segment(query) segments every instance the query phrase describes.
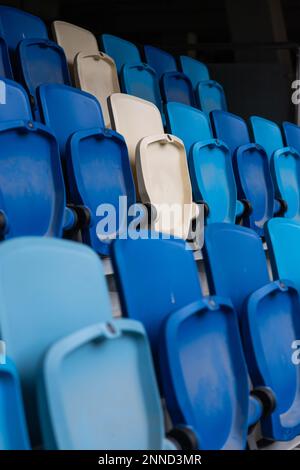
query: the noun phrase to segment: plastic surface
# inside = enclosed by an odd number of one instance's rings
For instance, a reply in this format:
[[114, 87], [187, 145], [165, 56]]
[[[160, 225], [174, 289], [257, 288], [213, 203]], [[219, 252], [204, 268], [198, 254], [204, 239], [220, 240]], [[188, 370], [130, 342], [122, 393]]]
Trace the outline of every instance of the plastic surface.
[[164, 130], [161, 115], [158, 108], [156, 106], [149, 102], [133, 96], [124, 94], [114, 94], [109, 97], [108, 102], [109, 109], [112, 127], [125, 138], [128, 150], [131, 166], [135, 181], [137, 183], [135, 166], [136, 150], [137, 145], [143, 137], [164, 133]]
[[282, 200], [283, 199], [287, 204], [287, 210], [284, 215], [287, 218], [300, 221], [300, 155], [291, 147], [285, 147], [285, 148], [275, 151], [271, 161], [271, 171], [276, 187], [276, 192]]
[[0, 75], [1, 79], [6, 78], [13, 79], [13, 75], [9, 56], [8, 48], [4, 38], [0, 37]]
[[0, 363], [0, 450], [29, 450], [29, 443], [22, 399], [19, 378], [14, 364], [7, 357], [5, 364]]
[[18, 48], [18, 54], [22, 77], [24, 82], [31, 97], [33, 107], [36, 117], [39, 118], [38, 105], [37, 107], [36, 93], [37, 87], [43, 84], [50, 83], [54, 83], [70, 85], [70, 80], [67, 63], [63, 49], [54, 42], [49, 40], [31, 39], [20, 41]]
[[8, 79], [1, 79], [2, 83], [1, 91], [0, 114], [0, 123], [5, 121], [18, 120], [32, 120], [32, 115], [29, 99], [27, 94], [23, 87], [16, 82]]
[[48, 84], [39, 86], [38, 95], [41, 115], [44, 122], [51, 128], [57, 139], [60, 147], [61, 158], [65, 159], [66, 144], [70, 136], [76, 131], [85, 130], [96, 127], [104, 128], [104, 123], [99, 102], [94, 96], [69, 86], [57, 84]]
[[196, 88], [195, 94], [198, 104], [202, 111], [209, 115], [211, 111], [218, 110], [227, 110], [227, 104], [225, 95], [223, 87], [217, 82], [212, 80], [203, 81], [198, 84]]
[[62, 234], [65, 205], [65, 196], [64, 185], [57, 144], [54, 137], [45, 126], [31, 121], [11, 121], [0, 124], [0, 145], [1, 149], [0, 158], [0, 209], [6, 220], [5, 239], [21, 236], [61, 236]]
[[240, 146], [234, 155], [233, 161], [238, 191], [238, 197], [240, 200], [245, 199], [250, 202], [252, 210], [250, 214], [246, 215], [243, 220], [244, 224], [256, 231], [261, 237], [264, 233], [264, 224], [273, 216], [274, 204], [274, 190], [271, 177], [267, 155], [264, 149], [260, 146], [256, 144], [248, 144]]
[[55, 40], [64, 50], [70, 70], [73, 76], [73, 71], [74, 61], [77, 54], [81, 52], [85, 54], [98, 54], [98, 46], [96, 38], [90, 31], [73, 24], [67, 22], [61, 21], [54, 21], [52, 24], [52, 32]]
[[[150, 238], [147, 232], [145, 238], [117, 240], [112, 243], [112, 259], [122, 307], [123, 314], [128, 317], [142, 322], [147, 332], [155, 359], [158, 360], [160, 331], [165, 320], [171, 313], [191, 303], [201, 299], [202, 294], [200, 286], [197, 268], [191, 251], [183, 240], [171, 238], [167, 240], [156, 237]], [[133, 284], [137, 289], [132, 289]]]
[[185, 423], [192, 426], [197, 435], [200, 449], [207, 450], [245, 449], [246, 444], [248, 425], [249, 392], [247, 371], [243, 354], [236, 313], [232, 308], [229, 302], [220, 298], [206, 298], [195, 303], [186, 306], [168, 317], [162, 337], [160, 354], [161, 378], [168, 408], [174, 423]]
[[289, 146], [294, 148], [299, 154], [300, 152], [300, 127], [292, 123], [288, 122], [283, 122], [282, 126], [283, 128], [283, 132], [285, 139], [285, 143]]
[[149, 45], [145, 45], [144, 50], [146, 61], [156, 72], [159, 78], [160, 79], [164, 73], [177, 71], [177, 67], [175, 58], [169, 53], [163, 50], [153, 46]]
[[195, 106], [195, 99], [192, 85], [190, 81], [187, 76], [179, 72], [168, 72], [162, 76], [161, 81], [161, 87], [163, 99], [166, 103], [169, 102], [177, 102], [185, 104], [191, 106]]
[[8, 46], [10, 53], [14, 53], [20, 41], [26, 38], [32, 38], [47, 39], [48, 35], [46, 27], [43, 21], [38, 17], [21, 10], [12, 7], [4, 6], [0, 6], [0, 34], [5, 40]]
[[136, 96], [143, 99], [151, 102], [156, 105], [162, 113], [162, 101], [160, 93], [159, 82], [155, 70], [146, 64], [138, 64], [125, 65], [122, 69], [121, 75], [122, 87], [124, 92], [130, 95]]
[[103, 51], [114, 59], [119, 74], [124, 64], [132, 64], [141, 62], [141, 57], [138, 49], [136, 45], [126, 40], [120, 38], [116, 36], [107, 34], [103, 34], [100, 39], [101, 45], [101, 49]]
[[205, 231], [204, 259], [211, 293], [230, 299], [239, 316], [243, 316], [243, 311], [244, 303], [248, 296], [256, 290], [269, 282], [269, 278], [267, 268], [265, 255], [262, 243], [258, 235], [250, 229], [244, 227], [227, 224], [210, 224]]
[[71, 450], [90, 449], [130, 450], [163, 449], [164, 439], [164, 428], [162, 411], [148, 342], [141, 323], [122, 319], [108, 323], [102, 323], [86, 328], [67, 337], [55, 344], [48, 352], [45, 359], [43, 375], [43, 382], [50, 419], [44, 426], [46, 447]]
[[275, 122], [257, 116], [253, 116], [250, 118], [250, 122], [255, 142], [262, 146], [265, 150], [268, 156], [270, 163], [273, 154], [277, 150], [281, 149], [284, 145], [280, 128]]
[[192, 198], [192, 191], [185, 150], [182, 141], [176, 137], [168, 134], [162, 134], [153, 136], [146, 137], [139, 142], [136, 155], [136, 167], [139, 192], [141, 199], [144, 203], [151, 203], [155, 208], [157, 213], [157, 217], [154, 223], [154, 230], [165, 233], [169, 233], [187, 240], [194, 212]]
[[277, 405], [272, 414], [262, 419], [262, 430], [264, 436], [274, 440], [284, 441], [294, 439], [300, 432], [300, 393], [299, 389], [300, 369], [292, 362], [291, 357], [293, 352], [292, 345], [300, 336], [300, 324], [299, 311], [300, 305], [298, 291], [287, 281], [276, 281], [251, 295], [247, 303], [247, 313], [244, 318], [245, 351], [247, 356], [247, 361], [253, 384], [271, 387], [276, 399]]
[[238, 147], [250, 143], [250, 139], [248, 130], [246, 122], [238, 116], [231, 113], [224, 111], [218, 110], [211, 113], [211, 120], [214, 133], [215, 137], [224, 141], [230, 149], [232, 156]]
[[[70, 155], [68, 159], [68, 178], [71, 189], [71, 198], [74, 203], [87, 206], [92, 214], [92, 223], [83, 230], [83, 240], [92, 246], [97, 252], [105, 255], [109, 255], [109, 245], [111, 240], [127, 229], [126, 217], [128, 208], [135, 203], [135, 190], [126, 145], [122, 136], [110, 130], [94, 129], [74, 133], [70, 141]], [[102, 220], [104, 224], [107, 215], [105, 211], [99, 214], [97, 210], [100, 204], [113, 206], [116, 214], [117, 227], [114, 223], [107, 227], [103, 226], [102, 232], [97, 234], [97, 224]], [[123, 196], [127, 197], [125, 208], [121, 205], [119, 200]], [[103, 217], [96, 217], [97, 213]], [[125, 211], [125, 213], [120, 212], [120, 209]]]
[[199, 82], [206, 81], [210, 79], [208, 70], [207, 66], [203, 63], [191, 57], [182, 55], [179, 58], [180, 63], [182, 72], [187, 75], [192, 83], [192, 84], [195, 91]]
[[55, 341], [84, 327], [103, 321], [109, 321], [112, 316], [108, 292], [101, 262], [98, 257], [90, 248], [78, 243], [48, 238], [26, 237], [7, 241], [0, 245], [0, 319], [1, 337], [6, 342], [7, 352], [15, 363], [20, 375], [33, 446], [39, 443], [35, 393], [37, 373], [45, 352]]
[[107, 103], [107, 99], [111, 94], [120, 92], [118, 76], [116, 66], [112, 58], [101, 52], [92, 54], [86, 53], [80, 53], [76, 55], [74, 65], [75, 85], [82, 90], [90, 93], [96, 97], [100, 103], [106, 128], [111, 126]]

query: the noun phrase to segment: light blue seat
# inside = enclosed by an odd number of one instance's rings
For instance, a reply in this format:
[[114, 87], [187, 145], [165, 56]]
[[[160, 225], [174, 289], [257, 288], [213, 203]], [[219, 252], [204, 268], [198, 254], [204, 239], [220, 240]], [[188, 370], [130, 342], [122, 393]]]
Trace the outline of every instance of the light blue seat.
[[0, 79], [5, 78], [13, 79], [12, 67], [11, 66], [9, 54], [7, 45], [5, 41], [5, 39], [0, 36]]
[[192, 83], [195, 92], [199, 82], [203, 82], [209, 80], [210, 80], [209, 72], [207, 67], [204, 63], [197, 60], [191, 57], [182, 55], [179, 58], [180, 63], [182, 72], [187, 75]]
[[280, 127], [274, 122], [263, 118], [258, 116], [251, 116], [249, 121], [253, 135], [254, 141], [260, 145], [264, 148], [268, 156], [270, 162], [273, 155], [275, 151], [282, 149], [284, 146], [283, 140]]
[[165, 441], [163, 415], [149, 345], [142, 325], [138, 322], [127, 320], [111, 321], [87, 327], [59, 341], [49, 349], [45, 357], [40, 388], [40, 410], [45, 445], [47, 449], [84, 450], [149, 450], [176, 449], [175, 445]]
[[[130, 218], [127, 221], [128, 208], [137, 202], [127, 149], [123, 136], [111, 130], [98, 128], [94, 128], [89, 130], [81, 131], [74, 133], [69, 141], [68, 152], [68, 179], [70, 187], [70, 195], [73, 203], [87, 207], [91, 220], [88, 226], [84, 227], [82, 234], [85, 242], [92, 246], [94, 250], [103, 255], [108, 255], [112, 238], [119, 236], [126, 231]], [[106, 226], [107, 218], [107, 210], [114, 211], [117, 220], [111, 220], [111, 225]], [[125, 197], [124, 204], [119, 200]], [[102, 222], [101, 231], [99, 226]]]
[[206, 223], [221, 222], [230, 222], [234, 223], [237, 217], [243, 213], [244, 207], [237, 199], [237, 192], [229, 149], [221, 140], [212, 139], [213, 137], [209, 122], [205, 114], [195, 108], [178, 103], [167, 103], [166, 108], [167, 124], [169, 132], [180, 137], [183, 141], [188, 155], [190, 175], [193, 189], [194, 200], [198, 202], [203, 201], [208, 205], [208, 213], [206, 216]]
[[160, 79], [165, 73], [177, 71], [177, 66], [175, 58], [169, 53], [159, 48], [149, 45], [144, 45], [144, 52], [146, 61], [156, 72], [159, 78]]
[[119, 74], [122, 68], [126, 64], [133, 64], [141, 62], [141, 57], [138, 49], [136, 45], [129, 41], [125, 40], [113, 35], [107, 34], [103, 34], [100, 38], [101, 50], [107, 54], [114, 59]]
[[29, 428], [33, 446], [40, 443], [38, 428], [37, 407], [35, 391], [37, 376], [43, 356], [51, 345], [58, 340], [80, 329], [99, 322], [111, 320], [112, 314], [108, 292], [101, 262], [96, 254], [89, 248], [81, 244], [49, 238], [27, 237], [6, 241], [0, 245], [0, 326], [1, 338], [6, 342], [7, 354], [15, 363], [20, 375]]
[[172, 102], [176, 102], [185, 104], [191, 106], [195, 106], [196, 104], [192, 85], [188, 77], [183, 74], [179, 72], [168, 72], [163, 75], [160, 81], [162, 96], [165, 103]]
[[36, 95], [36, 90], [40, 85], [48, 83], [58, 83], [67, 85], [71, 85], [67, 63], [63, 49], [54, 42], [47, 39], [25, 39], [20, 42], [17, 50], [21, 76], [31, 98], [31, 102], [35, 117], [39, 120], [40, 118]]
[[197, 86], [195, 92], [196, 100], [200, 108], [205, 114], [209, 115], [211, 111], [218, 110], [227, 110], [227, 103], [223, 87], [217, 82], [212, 80], [208, 80], [206, 81], [201, 81]]
[[23, 87], [16, 82], [8, 79], [1, 79], [0, 90], [0, 123], [5, 121], [20, 120], [32, 120], [32, 114], [29, 99], [27, 94]]
[[10, 359], [6, 358], [6, 363], [4, 364], [0, 363], [0, 450], [29, 450], [29, 442], [21, 392], [19, 379], [17, 371], [13, 363]]

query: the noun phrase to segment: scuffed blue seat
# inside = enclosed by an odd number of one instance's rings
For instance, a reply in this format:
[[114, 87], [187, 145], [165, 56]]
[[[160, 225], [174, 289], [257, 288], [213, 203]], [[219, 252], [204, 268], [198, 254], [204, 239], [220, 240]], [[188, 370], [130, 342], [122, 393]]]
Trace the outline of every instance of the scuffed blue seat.
[[13, 363], [10, 359], [6, 358], [6, 363], [4, 364], [0, 363], [0, 450], [29, 450], [29, 442], [21, 392], [20, 383], [17, 371]]
[[166, 108], [167, 124], [169, 132], [181, 138], [183, 141], [187, 152], [193, 192], [194, 200], [198, 202], [204, 201], [208, 207], [208, 213], [206, 216], [206, 223], [221, 222], [235, 222], [237, 216], [239, 216], [243, 213], [244, 207], [237, 199], [237, 192], [229, 149], [221, 140], [212, 139], [213, 137], [209, 122], [205, 114], [195, 108], [178, 103], [167, 103]]
[[146, 61], [156, 72], [159, 78], [160, 79], [165, 73], [177, 71], [177, 66], [175, 58], [169, 53], [159, 48], [149, 45], [144, 45], [144, 52]]
[[117, 67], [118, 73], [120, 73], [122, 68], [125, 64], [133, 64], [141, 62], [141, 57], [138, 49], [136, 45], [128, 41], [113, 35], [107, 34], [103, 34], [100, 38], [101, 50], [113, 58]]
[[170, 72], [163, 74], [160, 81], [162, 94], [163, 99], [165, 103], [172, 102], [177, 102], [185, 104], [191, 106], [195, 106], [196, 104], [192, 85], [188, 77], [183, 74], [179, 72]]
[[46, 39], [25, 39], [19, 43], [18, 50], [18, 58], [20, 66], [22, 79], [26, 87], [31, 98], [31, 102], [36, 119], [40, 119], [39, 111], [36, 96], [36, 90], [40, 85], [48, 83], [57, 83], [70, 85], [70, 78], [67, 63], [63, 49], [54, 42]]
[[218, 110], [227, 110], [227, 104], [225, 95], [223, 87], [215, 81], [211, 80], [206, 80], [208, 81], [203, 81], [198, 84], [195, 91], [195, 94], [198, 105], [205, 114], [209, 115], [211, 111]]
[[207, 81], [210, 79], [209, 72], [207, 66], [203, 63], [191, 57], [182, 55], [179, 58], [180, 63], [182, 72], [187, 76], [188, 76], [193, 86], [195, 92], [198, 85], [200, 81], [201, 82]]
[[16, 82], [8, 79], [1, 79], [0, 88], [0, 123], [5, 121], [20, 120], [32, 120], [32, 114], [29, 99], [27, 94], [23, 87]]
[[13, 75], [10, 60], [8, 49], [7, 45], [4, 38], [0, 37], [0, 78], [6, 78], [13, 79]]

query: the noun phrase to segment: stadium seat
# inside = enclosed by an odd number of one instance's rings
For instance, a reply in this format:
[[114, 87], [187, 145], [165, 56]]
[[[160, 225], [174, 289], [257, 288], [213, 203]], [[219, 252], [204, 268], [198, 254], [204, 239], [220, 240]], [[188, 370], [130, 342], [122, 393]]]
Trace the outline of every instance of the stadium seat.
[[3, 123], [4, 121], [21, 120], [32, 120], [32, 114], [29, 99], [27, 94], [24, 88], [16, 82], [8, 79], [1, 79], [2, 85], [1, 83], [0, 123]]
[[197, 85], [201, 82], [210, 80], [209, 72], [207, 66], [203, 63], [191, 57], [182, 55], [179, 58], [180, 63], [182, 72], [189, 78], [192, 83], [194, 91], [196, 91]]
[[[229, 303], [219, 298], [202, 298], [202, 294], [196, 265], [192, 254], [183, 240], [174, 238], [168, 240], [155, 237], [153, 233], [151, 238], [115, 240], [112, 245], [112, 257], [124, 315], [142, 322], [148, 334], [157, 367], [160, 371], [160, 380], [169, 411], [174, 424], [188, 424], [195, 431], [200, 449], [244, 448], [246, 444], [248, 422], [254, 423], [260, 417], [261, 407], [253, 398], [249, 401], [247, 374], [238, 329], [236, 315]], [[147, 303], [149, 292], [156, 292]], [[215, 408], [215, 398], [217, 394], [219, 406]], [[137, 289], [133, 290], [131, 285], [136, 285]], [[159, 275], [154, 274], [158, 269]]]
[[192, 85], [188, 77], [183, 74], [179, 72], [168, 72], [163, 75], [160, 82], [161, 86], [162, 96], [165, 103], [172, 102], [177, 102], [185, 104], [191, 106], [195, 106], [196, 104]]
[[268, 120], [258, 116], [250, 116], [250, 122], [251, 130], [253, 134], [254, 141], [260, 145], [264, 148], [268, 156], [270, 162], [275, 151], [282, 149], [284, 146], [283, 140], [280, 128], [275, 122]]
[[147, 64], [148, 63], [157, 73], [159, 80], [165, 73], [177, 71], [177, 67], [175, 58], [169, 53], [163, 50], [153, 46], [149, 45], [144, 45], [144, 52]]
[[292, 147], [300, 154], [300, 127], [292, 123], [288, 122], [283, 122], [282, 126], [283, 128], [283, 132], [285, 140], [286, 145]]
[[108, 34], [104, 34], [100, 37], [101, 49], [103, 51], [114, 59], [119, 74], [124, 64], [133, 64], [141, 62], [141, 58], [140, 53], [136, 45], [126, 40], [120, 38], [116, 36]]
[[0, 37], [0, 79], [4, 78], [13, 79], [12, 67], [11, 66], [9, 54], [7, 45], [4, 39], [5, 38]]
[[36, 93], [38, 86], [48, 83], [58, 83], [67, 85], [71, 84], [65, 55], [63, 49], [54, 42], [49, 40], [31, 39], [25, 39], [19, 43], [18, 50], [18, 57], [22, 79], [29, 93], [34, 114], [36, 119], [40, 120], [39, 110], [37, 102]]
[[70, 335], [54, 344], [46, 354], [43, 370], [42, 384], [40, 388], [40, 413], [43, 419], [43, 435], [47, 449], [80, 450], [108, 449], [113, 450], [157, 450], [176, 449], [175, 445], [165, 439], [163, 416], [151, 355], [144, 329], [139, 322], [127, 320], [111, 321], [90, 326]]
[[227, 104], [225, 95], [223, 87], [217, 82], [212, 80], [203, 81], [198, 84], [195, 91], [196, 100], [200, 108], [205, 114], [209, 115], [211, 111], [218, 110], [227, 110]]
[[207, 208], [206, 219], [206, 223], [223, 222], [235, 222], [237, 216], [243, 215], [244, 207], [237, 199], [237, 192], [231, 160], [228, 147], [221, 141], [214, 139], [211, 131], [209, 122], [204, 113], [195, 108], [179, 103], [168, 103], [166, 107], [167, 125], [169, 132], [179, 137], [183, 140], [187, 152], [194, 199], [198, 203], [205, 202]]
[[18, 374], [12, 361], [6, 358], [6, 363], [0, 363], [0, 450], [29, 450], [29, 442], [21, 392], [20, 384]]
[[21, 236], [62, 236], [64, 226], [65, 208], [65, 191], [56, 139], [45, 126], [31, 121], [11, 121], [0, 123], [0, 144], [1, 148], [0, 163], [0, 186], [1, 190], [0, 201], [1, 225], [0, 236], [2, 240]]
[[89, 248], [81, 244], [52, 238], [22, 237], [1, 244], [0, 249], [0, 320], [1, 338], [6, 342], [7, 352], [16, 365], [20, 375], [32, 445], [40, 444], [36, 396], [36, 385], [43, 356], [51, 345], [58, 340], [82, 328], [104, 321], [111, 321], [112, 314], [108, 292], [101, 262], [95, 253]]
[[197, 218], [199, 214], [199, 209], [192, 200], [192, 191], [184, 146], [181, 140], [174, 136], [167, 134], [162, 134], [143, 138], [138, 144], [136, 154], [136, 168], [139, 192], [142, 202], [150, 205], [153, 212], [154, 231], [166, 233], [185, 239], [189, 237], [192, 220]]
[[67, 22], [61, 21], [54, 21], [52, 24], [52, 32], [55, 40], [64, 50], [72, 77], [74, 77], [74, 63], [76, 55], [81, 52], [85, 54], [98, 54], [98, 46], [97, 41], [94, 35], [89, 31], [85, 29]]
[[[300, 373], [291, 360], [292, 351], [291, 346], [294, 340], [299, 337], [300, 332], [299, 309], [300, 305], [298, 292], [289, 281], [278, 281], [270, 282], [263, 247], [259, 237], [252, 230], [227, 224], [215, 224], [208, 227], [205, 234], [205, 254], [210, 282], [212, 292], [229, 297], [239, 314], [247, 363], [253, 385], [263, 402], [268, 403], [268, 415], [264, 415], [261, 421], [263, 437], [274, 440], [290, 440], [300, 433], [300, 414], [298, 385]], [[273, 219], [269, 224], [276, 223], [278, 219]], [[264, 387], [264, 392], [262, 396], [260, 387]]]
[[101, 106], [102, 111], [105, 124], [106, 127], [111, 127], [110, 119], [107, 104], [107, 99], [111, 94], [120, 92], [118, 76], [116, 66], [112, 58], [101, 52], [91, 54], [87, 53], [78, 53], [75, 58], [74, 69], [75, 82], [76, 86], [82, 90], [92, 94], [97, 98]]
[[[73, 203], [87, 207], [92, 221], [83, 230], [83, 241], [92, 246], [95, 251], [108, 256], [111, 239], [126, 231], [129, 221], [127, 221], [128, 210], [136, 201], [135, 191], [126, 144], [122, 136], [111, 130], [97, 129], [75, 132], [69, 141], [68, 170], [68, 179], [71, 190], [71, 199]], [[116, 218], [106, 225], [108, 205], [112, 205]], [[96, 222], [101, 220], [95, 216], [102, 216], [103, 222], [103, 231]], [[127, 197], [125, 207], [119, 202], [122, 195]], [[103, 213], [98, 213], [100, 204], [103, 204]]]
[[136, 149], [138, 144], [141, 139], [147, 136], [162, 134], [164, 133], [164, 129], [160, 112], [158, 108], [152, 103], [133, 96], [120, 93], [112, 94], [108, 99], [108, 103], [112, 128], [122, 135], [125, 139], [127, 145], [132, 171], [137, 188], [136, 168], [135, 170]]

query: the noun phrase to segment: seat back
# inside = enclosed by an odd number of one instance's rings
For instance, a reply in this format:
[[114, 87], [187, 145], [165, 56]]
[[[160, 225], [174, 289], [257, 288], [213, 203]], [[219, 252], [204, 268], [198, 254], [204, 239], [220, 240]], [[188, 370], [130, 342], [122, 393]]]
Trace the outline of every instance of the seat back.
[[160, 79], [164, 73], [177, 71], [177, 67], [175, 58], [169, 53], [163, 50], [153, 46], [149, 45], [144, 45], [144, 52], [146, 61], [156, 72], [159, 78]]
[[[154, 356], [158, 360], [160, 331], [165, 320], [171, 313], [187, 305], [200, 299], [202, 294], [196, 265], [192, 253], [182, 239], [171, 238], [167, 240], [153, 234], [151, 238], [148, 233], [137, 239], [130, 238], [117, 240], [112, 243], [112, 259], [122, 306], [122, 311], [125, 316], [142, 322], [148, 335]], [[131, 289], [134, 284], [137, 289]]]
[[[104, 255], [108, 255], [111, 240], [127, 229], [126, 217], [128, 208], [136, 202], [135, 191], [126, 144], [122, 136], [110, 130], [94, 129], [74, 133], [70, 140], [68, 164], [68, 179], [71, 190], [71, 199], [74, 203], [87, 206], [92, 214], [102, 216], [97, 227], [95, 221], [83, 230], [83, 240], [92, 246], [95, 251]], [[115, 217], [107, 229], [106, 222], [106, 211], [109, 205], [113, 206], [115, 213]], [[120, 202], [120, 197], [127, 197], [125, 208]], [[103, 230], [96, 233], [103, 218]], [[98, 209], [102, 203], [102, 211]], [[125, 213], [121, 212], [126, 209]]]
[[212, 80], [203, 81], [198, 84], [195, 92], [196, 100], [199, 106], [205, 114], [209, 115], [211, 111], [218, 110], [227, 110], [227, 104], [225, 95], [223, 87], [217, 82]]
[[253, 133], [254, 141], [263, 147], [268, 155], [269, 161], [271, 161], [271, 158], [275, 151], [281, 149], [284, 145], [282, 136], [280, 128], [275, 122], [256, 116], [252, 116], [250, 119], [251, 128]]
[[188, 76], [192, 84], [195, 91], [199, 82], [206, 81], [210, 79], [208, 70], [207, 66], [203, 63], [191, 57], [182, 55], [179, 58], [180, 63], [182, 72], [187, 76]]
[[41, 399], [41, 416], [47, 415], [47, 407], [50, 411], [50, 418], [44, 424], [43, 428], [46, 448], [77, 450], [81, 449], [140, 450], [151, 449], [155, 450], [163, 449], [164, 433], [164, 426], [159, 394], [153, 368], [150, 350], [144, 329], [140, 323], [128, 320], [117, 320], [85, 328], [63, 339], [50, 348], [45, 358], [43, 376], [43, 386], [40, 391]]
[[150, 203], [154, 206], [157, 212], [157, 217], [154, 224], [154, 230], [187, 239], [193, 215], [192, 192], [185, 150], [182, 142], [177, 137], [165, 134], [160, 134], [142, 139], [139, 143], [137, 148], [136, 165], [139, 193], [143, 202]]
[[31, 99], [36, 118], [39, 119], [39, 113], [36, 96], [36, 90], [40, 85], [48, 83], [54, 83], [70, 85], [70, 80], [67, 63], [63, 49], [54, 42], [49, 40], [33, 39], [25, 39], [19, 43], [18, 50], [18, 56], [21, 69], [21, 74]]
[[4, 78], [13, 79], [13, 75], [11, 65], [8, 49], [7, 45], [4, 38], [0, 37], [0, 75], [1, 79]]
[[250, 139], [248, 130], [246, 122], [240, 117], [231, 113], [224, 111], [219, 110], [211, 112], [211, 120], [215, 137], [224, 141], [230, 149], [232, 156], [236, 150], [239, 146], [244, 145], [250, 143]]
[[60, 148], [61, 158], [64, 160], [66, 156], [66, 145], [69, 138], [73, 133], [80, 130], [84, 130], [96, 127], [104, 128], [104, 123], [99, 102], [94, 96], [69, 86], [57, 84], [48, 84], [39, 86], [38, 93], [38, 97], [42, 119], [52, 130], [56, 137]]
[[131, 165], [136, 184], [137, 182], [136, 176], [135, 161], [137, 144], [144, 137], [163, 133], [164, 131], [161, 115], [158, 108], [152, 103], [133, 96], [119, 93], [111, 95], [108, 100], [108, 103], [112, 128], [122, 135], [125, 139], [127, 146]]
[[32, 120], [32, 115], [29, 99], [27, 94], [23, 87], [16, 82], [8, 79], [1, 79], [1, 84], [0, 117], [0, 123], [5, 121], [18, 120]]
[[195, 106], [195, 99], [192, 85], [188, 77], [183, 74], [179, 72], [168, 72], [162, 76], [161, 81], [161, 86], [163, 99], [165, 103], [172, 102], [177, 102], [185, 104], [191, 106]]
[[74, 61], [77, 54], [81, 52], [85, 54], [98, 54], [98, 46], [97, 41], [95, 37], [90, 31], [73, 24], [67, 22], [61, 21], [54, 21], [52, 24], [52, 30], [53, 36], [55, 40], [63, 49], [65, 53], [67, 60], [72, 77], [74, 73]]
[[126, 40], [120, 38], [116, 36], [107, 34], [103, 34], [100, 39], [101, 45], [101, 49], [103, 51], [114, 59], [118, 72], [119, 74], [124, 64], [132, 64], [141, 62], [141, 58], [140, 53], [136, 45]]
[[0, 124], [0, 144], [1, 148], [0, 161], [0, 208], [6, 219], [5, 228], [1, 235], [5, 239], [13, 238], [19, 236], [62, 236], [65, 205], [65, 190], [56, 139], [45, 126], [29, 121], [11, 121]]
[[111, 94], [120, 92], [118, 76], [116, 66], [112, 58], [102, 52], [94, 53], [85, 53], [81, 52], [76, 55], [74, 65], [75, 85], [82, 90], [92, 94], [97, 98], [101, 106], [102, 111], [105, 124], [106, 127], [111, 127], [110, 119], [107, 104], [107, 99]]
[[244, 227], [228, 224], [210, 224], [205, 231], [204, 259], [211, 293], [230, 299], [235, 309], [241, 318], [243, 311], [244, 303], [248, 296], [256, 290], [269, 282], [266, 260], [262, 244], [258, 235], [250, 229]]
[[292, 123], [288, 122], [284, 122], [282, 125], [283, 129], [283, 132], [285, 140], [286, 145], [287, 145], [294, 148], [299, 154], [300, 152], [300, 127]]
[[6, 342], [7, 352], [14, 362], [20, 374], [28, 421], [33, 445], [40, 443], [37, 426], [36, 402], [35, 389], [38, 371], [44, 354], [54, 342], [84, 327], [103, 321], [109, 321], [112, 316], [108, 292], [101, 262], [96, 254], [86, 246], [76, 243], [49, 238], [25, 237], [8, 241], [0, 245], [0, 329], [2, 339]]

